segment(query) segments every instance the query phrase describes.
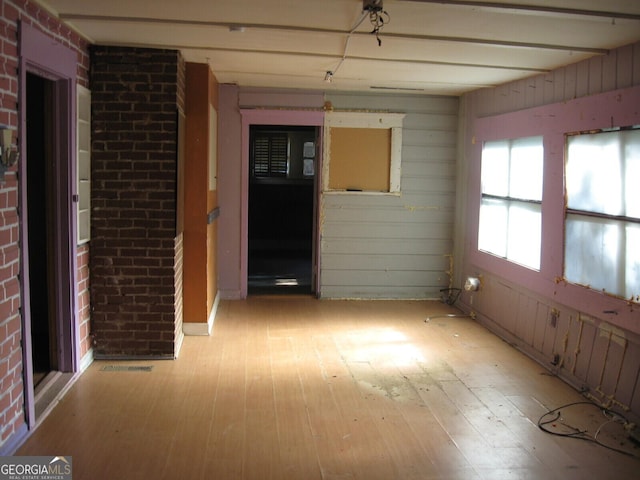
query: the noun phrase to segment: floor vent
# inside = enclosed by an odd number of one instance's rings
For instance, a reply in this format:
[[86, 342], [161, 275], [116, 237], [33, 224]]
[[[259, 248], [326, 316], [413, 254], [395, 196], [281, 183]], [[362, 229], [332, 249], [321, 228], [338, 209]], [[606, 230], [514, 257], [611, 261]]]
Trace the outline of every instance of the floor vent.
[[149, 372], [153, 370], [153, 366], [137, 366], [115, 365], [106, 365], [101, 368], [101, 371], [121, 372], [124, 371], [130, 372], [137, 371], [142, 371]]

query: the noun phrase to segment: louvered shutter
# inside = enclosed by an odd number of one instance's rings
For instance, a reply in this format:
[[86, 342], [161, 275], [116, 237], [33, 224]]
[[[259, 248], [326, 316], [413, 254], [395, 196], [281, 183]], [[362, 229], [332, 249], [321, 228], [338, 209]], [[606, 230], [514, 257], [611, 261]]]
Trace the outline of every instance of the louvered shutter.
[[260, 134], [255, 136], [253, 148], [254, 155], [253, 160], [253, 172], [256, 177], [273, 177], [286, 176], [288, 168], [288, 135], [284, 134], [276, 134], [270, 133], [268, 134]]

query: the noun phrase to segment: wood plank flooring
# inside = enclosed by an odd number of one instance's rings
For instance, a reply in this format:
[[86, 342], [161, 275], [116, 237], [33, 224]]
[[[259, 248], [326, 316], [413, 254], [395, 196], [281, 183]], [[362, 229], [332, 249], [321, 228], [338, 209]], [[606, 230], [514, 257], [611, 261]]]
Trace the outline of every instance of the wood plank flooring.
[[[103, 367], [117, 362], [95, 361], [19, 450], [17, 455], [64, 455], [73, 457], [74, 480], [129, 479], [291, 479], [295, 480], [392, 479], [571, 479], [590, 480], [640, 478], [640, 460], [583, 440], [548, 435], [537, 428], [538, 419], [547, 411], [585, 398], [469, 318], [443, 316], [459, 312], [439, 302], [371, 301], [322, 301], [307, 297], [271, 297], [221, 302], [211, 337], [186, 337], [178, 360], [121, 362], [117, 365], [153, 366], [152, 371], [103, 371]], [[551, 427], [563, 432], [572, 427], [599, 434], [599, 440], [640, 456], [640, 450], [628, 441], [621, 424], [604, 417], [598, 409], [583, 405], [562, 409], [562, 415]]]

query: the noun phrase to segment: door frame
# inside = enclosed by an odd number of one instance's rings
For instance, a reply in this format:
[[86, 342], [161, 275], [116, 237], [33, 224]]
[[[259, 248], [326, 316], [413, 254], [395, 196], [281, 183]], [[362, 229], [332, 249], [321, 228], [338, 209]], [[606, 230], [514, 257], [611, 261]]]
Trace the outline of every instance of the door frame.
[[77, 255], [77, 229], [75, 204], [76, 134], [75, 130], [77, 53], [31, 26], [19, 23], [19, 126], [18, 133], [21, 156], [18, 167], [19, 177], [20, 281], [22, 296], [23, 372], [26, 423], [30, 429], [36, 425], [32, 366], [31, 322], [29, 280], [27, 167], [28, 158], [26, 106], [27, 94], [26, 90], [27, 72], [54, 81], [54, 125], [55, 147], [54, 188], [57, 193], [54, 208], [57, 213], [54, 224], [54, 281], [57, 286], [55, 306], [56, 331], [58, 346], [58, 370], [65, 372], [79, 372], [79, 335], [77, 322], [78, 314], [77, 298], [78, 294], [76, 261]]
[[[250, 109], [240, 109], [242, 120], [241, 143], [242, 147], [241, 190], [240, 275], [240, 298], [246, 298], [248, 290], [248, 214], [249, 176], [250, 126], [255, 125], [307, 126], [319, 128], [321, 136], [324, 123], [324, 111], [286, 110]], [[320, 207], [320, 196], [322, 181], [320, 177], [322, 170], [321, 144], [318, 151], [317, 159], [314, 193], [315, 197], [314, 202], [314, 211], [315, 215], [314, 222], [314, 244], [316, 248], [313, 254], [313, 277], [315, 281], [315, 295], [320, 296], [320, 266], [320, 229], [318, 212]]]

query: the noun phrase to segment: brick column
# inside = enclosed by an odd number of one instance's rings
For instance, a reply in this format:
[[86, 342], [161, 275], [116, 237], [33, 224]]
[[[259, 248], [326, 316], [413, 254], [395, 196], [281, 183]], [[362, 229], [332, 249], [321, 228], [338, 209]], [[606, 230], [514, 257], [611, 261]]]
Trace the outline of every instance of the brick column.
[[175, 246], [183, 244], [176, 232], [177, 156], [178, 109], [184, 102], [184, 64], [178, 51], [96, 46], [91, 51], [92, 127], [92, 192], [91, 293], [92, 317], [96, 357], [128, 357], [132, 356], [171, 357], [176, 355], [180, 317], [176, 313], [181, 291], [175, 269], [181, 265], [181, 254]]

